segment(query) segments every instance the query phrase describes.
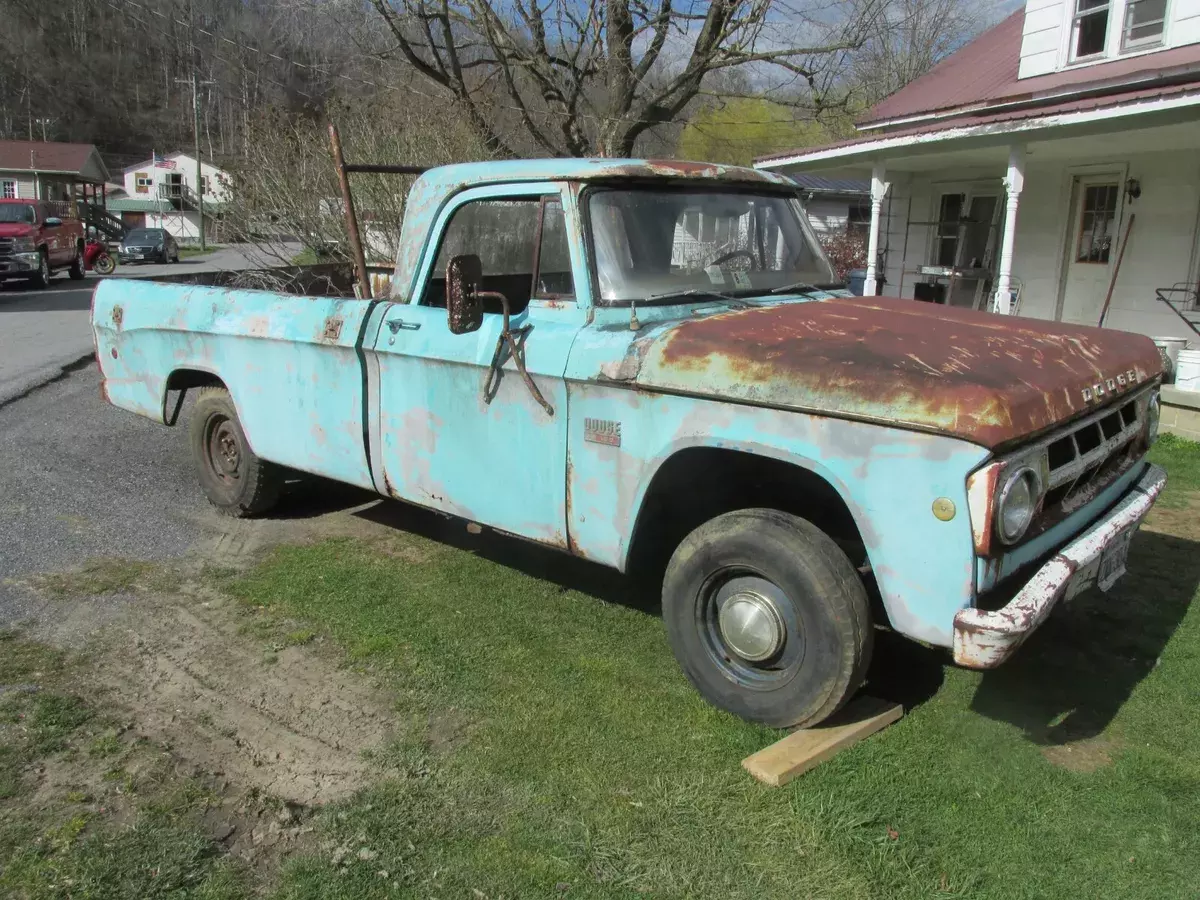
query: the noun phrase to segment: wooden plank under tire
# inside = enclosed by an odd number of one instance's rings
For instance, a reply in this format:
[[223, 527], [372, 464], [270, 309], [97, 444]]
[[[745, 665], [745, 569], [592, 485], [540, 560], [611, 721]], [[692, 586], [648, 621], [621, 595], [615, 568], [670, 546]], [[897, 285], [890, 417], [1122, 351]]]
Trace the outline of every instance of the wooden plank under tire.
[[744, 759], [742, 765], [755, 778], [769, 786], [782, 786], [840, 752], [901, 718], [903, 714], [902, 705], [868, 696], [860, 696], [835, 715], [816, 727], [796, 730], [784, 738]]

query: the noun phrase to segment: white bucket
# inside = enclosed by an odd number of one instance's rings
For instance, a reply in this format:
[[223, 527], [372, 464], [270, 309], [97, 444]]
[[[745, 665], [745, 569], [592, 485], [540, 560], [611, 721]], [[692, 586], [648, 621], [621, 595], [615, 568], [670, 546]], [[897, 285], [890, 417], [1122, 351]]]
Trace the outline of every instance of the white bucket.
[[1175, 376], [1175, 387], [1182, 390], [1193, 391], [1200, 391], [1200, 350], [1182, 350], [1178, 352]]
[[1178, 362], [1178, 353], [1187, 346], [1187, 339], [1161, 337], [1151, 338], [1158, 347], [1163, 363], [1165, 383], [1173, 383]]

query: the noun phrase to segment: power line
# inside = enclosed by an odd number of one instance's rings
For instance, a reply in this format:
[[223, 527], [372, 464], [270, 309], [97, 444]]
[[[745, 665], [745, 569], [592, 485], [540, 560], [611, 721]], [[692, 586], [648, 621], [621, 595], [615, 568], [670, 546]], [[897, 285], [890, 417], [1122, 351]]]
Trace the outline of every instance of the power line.
[[[253, 53], [287, 65], [316, 72], [330, 78], [334, 78], [373, 88], [380, 91], [404, 91], [442, 103], [448, 98], [428, 93], [410, 85], [390, 85], [334, 71], [325, 66], [300, 62], [260, 48], [248, 45], [197, 26], [194, 30], [215, 41], [219, 41], [249, 53]], [[536, 114], [584, 119], [600, 123], [621, 121], [624, 116], [606, 116], [583, 112], [568, 112], [551, 109], [542, 109]], [[125, 7], [135, 7], [151, 15], [184, 27], [191, 27], [188, 23], [134, 0], [121, 0]], [[497, 108], [523, 113], [529, 110], [513, 104], [496, 101], [489, 104]], [[287, 91], [294, 92], [309, 99], [315, 99], [312, 95], [270, 79], [265, 79]], [[778, 120], [761, 121], [743, 121], [733, 124], [750, 125], [778, 125]], [[110, 0], [103, 0], [106, 4], [118, 11], [126, 11]], [[212, 56], [230, 65], [234, 64], [210, 51]], [[367, 55], [382, 66], [384, 60]], [[150, 28], [148, 23], [134, 17], [137, 21]]]

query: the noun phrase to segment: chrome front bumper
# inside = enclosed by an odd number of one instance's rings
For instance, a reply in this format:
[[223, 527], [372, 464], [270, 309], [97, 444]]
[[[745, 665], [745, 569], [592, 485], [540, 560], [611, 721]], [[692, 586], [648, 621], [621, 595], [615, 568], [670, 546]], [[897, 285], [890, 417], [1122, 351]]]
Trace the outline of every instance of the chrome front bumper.
[[1056, 603], [1065, 595], [1073, 596], [1097, 583], [1104, 550], [1137, 529], [1166, 484], [1166, 472], [1151, 463], [1137, 482], [1108, 513], [1081, 536], [1063, 548], [1044, 564], [1012, 600], [1000, 610], [988, 611], [972, 608], [960, 610], [954, 618], [953, 655], [956, 663], [969, 668], [990, 669], [1002, 664], [1046, 618]]
[[40, 269], [40, 253], [35, 252], [16, 252], [0, 260], [0, 275], [23, 274], [34, 274]]

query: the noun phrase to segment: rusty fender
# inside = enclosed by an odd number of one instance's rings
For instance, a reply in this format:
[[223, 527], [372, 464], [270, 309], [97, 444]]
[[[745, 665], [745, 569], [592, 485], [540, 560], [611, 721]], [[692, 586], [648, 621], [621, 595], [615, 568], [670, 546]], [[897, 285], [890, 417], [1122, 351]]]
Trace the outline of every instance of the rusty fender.
[[1033, 577], [1007, 605], [995, 612], [972, 608], [963, 609], [955, 615], [953, 634], [953, 655], [956, 663], [969, 668], [988, 669], [996, 667], [1008, 659], [1017, 648], [1047, 617], [1054, 606], [1069, 590], [1073, 594], [1095, 583], [1103, 551], [1128, 529], [1138, 527], [1165, 486], [1167, 473], [1161, 468], [1151, 463], [1136, 484], [1112, 510], [1080, 537], [1062, 549], [1039, 569]]

